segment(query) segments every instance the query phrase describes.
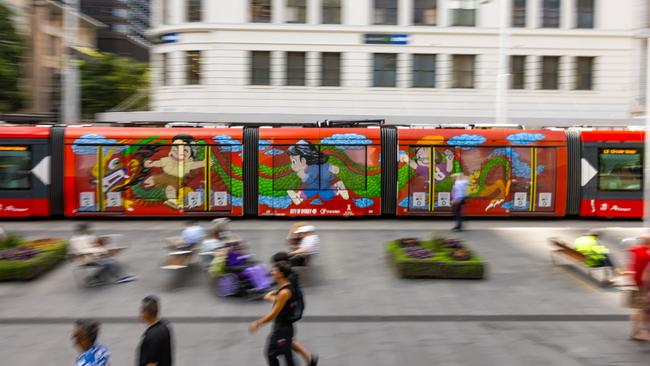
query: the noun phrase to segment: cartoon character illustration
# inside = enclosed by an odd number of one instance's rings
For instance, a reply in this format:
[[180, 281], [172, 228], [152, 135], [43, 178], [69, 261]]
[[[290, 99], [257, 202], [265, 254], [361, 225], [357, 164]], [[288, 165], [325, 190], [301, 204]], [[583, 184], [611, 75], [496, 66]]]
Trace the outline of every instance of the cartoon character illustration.
[[305, 200], [318, 195], [324, 200], [328, 201], [337, 195], [346, 200], [349, 200], [349, 194], [343, 182], [335, 176], [340, 172], [339, 167], [328, 164], [329, 155], [319, 153], [318, 149], [306, 141], [302, 140], [288, 148], [287, 152], [290, 158], [291, 168], [301, 180], [303, 184], [300, 191], [289, 190], [287, 193], [295, 205], [298, 205]]
[[167, 199], [164, 203], [173, 208], [177, 209], [182, 207], [182, 201], [179, 205], [177, 196], [179, 189], [179, 183], [185, 179], [187, 175], [193, 171], [205, 167], [205, 161], [194, 161], [197, 154], [197, 148], [192, 137], [188, 135], [181, 134], [173, 137], [172, 142], [173, 146], [170, 149], [168, 156], [161, 158], [158, 161], [144, 160], [144, 168], [161, 168], [161, 173], [150, 176], [144, 180], [143, 185], [146, 188], [163, 188]]
[[[429, 174], [430, 164], [429, 147], [417, 147], [415, 150], [415, 156], [412, 161], [407, 154], [402, 154], [400, 157], [400, 161], [407, 164], [416, 171], [416, 176], [421, 177], [426, 177], [426, 183], [429, 184]], [[436, 161], [434, 177], [436, 182], [440, 182], [450, 176], [454, 166], [454, 154], [452, 150], [446, 149], [442, 154], [443, 158], [439, 158], [439, 153], [436, 151]]]
[[[479, 169], [471, 173], [468, 191], [469, 196], [485, 198], [497, 195], [490, 202], [485, 211], [498, 207], [503, 203], [509, 194], [511, 185], [510, 172], [510, 161], [504, 156], [497, 156], [490, 159]], [[488, 183], [488, 178], [492, 171], [501, 168], [504, 174], [504, 178]]]

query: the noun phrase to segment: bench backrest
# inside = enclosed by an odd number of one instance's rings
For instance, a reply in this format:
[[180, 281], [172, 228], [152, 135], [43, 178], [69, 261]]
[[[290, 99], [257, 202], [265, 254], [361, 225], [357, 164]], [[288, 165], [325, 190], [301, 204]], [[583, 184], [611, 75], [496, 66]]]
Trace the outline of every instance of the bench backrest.
[[557, 238], [549, 238], [550, 243], [558, 247], [568, 255], [576, 259], [577, 260], [583, 261], [587, 258], [583, 254], [579, 252], [575, 249], [571, 247], [563, 241]]

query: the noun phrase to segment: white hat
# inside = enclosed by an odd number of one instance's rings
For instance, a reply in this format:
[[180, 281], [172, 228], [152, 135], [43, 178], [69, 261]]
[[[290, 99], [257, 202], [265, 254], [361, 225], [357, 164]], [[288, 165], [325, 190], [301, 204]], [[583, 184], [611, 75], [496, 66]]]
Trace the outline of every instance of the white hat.
[[305, 225], [297, 228], [294, 232], [295, 234], [312, 232], [315, 231], [315, 227], [311, 225]]

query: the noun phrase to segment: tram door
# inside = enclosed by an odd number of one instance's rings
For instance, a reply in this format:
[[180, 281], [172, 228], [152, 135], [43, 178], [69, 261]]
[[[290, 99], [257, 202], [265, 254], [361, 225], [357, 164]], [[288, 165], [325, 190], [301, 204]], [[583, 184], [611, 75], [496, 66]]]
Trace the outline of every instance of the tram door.
[[455, 157], [455, 150], [453, 147], [409, 146], [408, 163], [411, 168], [412, 175], [409, 181], [409, 211], [414, 212], [445, 212], [451, 210], [451, 192], [453, 184], [452, 175], [454, 171]]

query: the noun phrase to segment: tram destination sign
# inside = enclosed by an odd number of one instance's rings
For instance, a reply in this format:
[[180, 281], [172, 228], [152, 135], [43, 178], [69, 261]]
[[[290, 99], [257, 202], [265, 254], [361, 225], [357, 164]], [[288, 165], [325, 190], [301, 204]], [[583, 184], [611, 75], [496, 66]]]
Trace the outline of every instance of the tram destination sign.
[[382, 44], [403, 45], [407, 45], [409, 41], [409, 34], [376, 34], [364, 34], [364, 44]]
[[639, 153], [638, 149], [603, 149], [601, 154], [608, 155], [635, 155]]

